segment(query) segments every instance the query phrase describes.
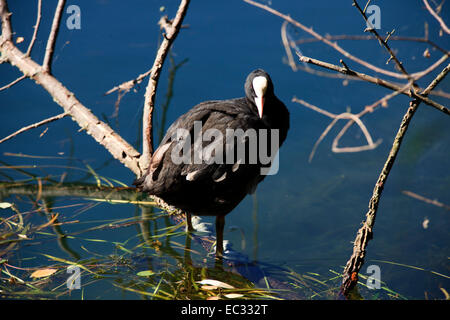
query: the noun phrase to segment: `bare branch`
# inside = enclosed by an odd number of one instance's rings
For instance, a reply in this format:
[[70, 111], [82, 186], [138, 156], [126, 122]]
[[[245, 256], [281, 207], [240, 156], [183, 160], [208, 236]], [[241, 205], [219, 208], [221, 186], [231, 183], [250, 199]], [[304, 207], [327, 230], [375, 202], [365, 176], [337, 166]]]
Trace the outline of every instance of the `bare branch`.
[[52, 122], [60, 119], [68, 115], [69, 114], [65, 112], [58, 115], [48, 118], [36, 123], [24, 127], [20, 129], [6, 137], [0, 140], [0, 144], [18, 135], [31, 129], [33, 129]]
[[[393, 92], [387, 95], [376, 101], [370, 105], [366, 106], [361, 112], [356, 115], [359, 118], [370, 112], [373, 112], [377, 106], [382, 105], [387, 103], [387, 101], [400, 94], [404, 91], [409, 90], [409, 89], [411, 85], [407, 84], [402, 88], [402, 92], [398, 91]], [[339, 148], [337, 147], [341, 138], [345, 133], [355, 122], [354, 120], [350, 119], [336, 136], [333, 141], [332, 148], [338, 149], [342, 152], [353, 152], [347, 148]]]
[[8, 9], [7, 5], [6, 0], [0, 0], [0, 16], [2, 24], [2, 31], [0, 44], [4, 41], [12, 41], [12, 30], [10, 18], [11, 14]]
[[106, 124], [98, 119], [92, 112], [76, 99], [75, 95], [70, 91], [66, 87], [50, 74], [42, 70], [41, 66], [28, 57], [22, 52], [9, 40], [0, 45], [0, 50], [2, 54], [11, 64], [15, 66], [26, 76], [33, 79], [47, 91], [48, 91], [56, 103], [60, 105], [72, 118], [84, 130], [109, 151], [113, 157], [121, 162], [138, 176], [142, 174], [138, 161], [140, 154], [111, 128]]
[[450, 30], [445, 23], [441, 17], [432, 9], [427, 0], [423, 0], [424, 3], [427, 9], [430, 13], [439, 23], [443, 31], [447, 33], [448, 34], [450, 34]]
[[38, 0], [38, 4], [37, 13], [36, 23], [34, 27], [33, 26], [34, 30], [28, 49], [26, 53], [27, 56], [30, 56], [32, 49], [34, 45], [35, 39], [36, 41], [37, 33], [39, 28], [41, 17], [42, 4], [42, 0]]
[[289, 41], [287, 35], [286, 28], [289, 22], [285, 21], [284, 21], [281, 28], [281, 37], [283, 45], [285, 49], [288, 60], [288, 63], [289, 65], [295, 73], [297, 71], [297, 67], [291, 51]]
[[435, 199], [432, 200], [428, 198], [422, 196], [418, 194], [407, 190], [403, 190], [402, 193], [413, 198], [420, 200], [433, 205], [444, 208], [447, 210], [450, 210], [450, 206], [444, 204]]
[[381, 142], [381, 139], [374, 143], [372, 138], [366, 127], [360, 119], [358, 115], [353, 114], [347, 112], [339, 114], [333, 114], [316, 106], [312, 105], [305, 101], [301, 99], [295, 97], [291, 100], [315, 111], [325, 115], [333, 119], [332, 121], [322, 133], [316, 142], [310, 154], [309, 158], [309, 162], [311, 162], [314, 155], [318, 146], [335, 124], [341, 119], [349, 119], [353, 122], [357, 123], [364, 135], [366, 139], [367, 143], [366, 145], [351, 147], [338, 147], [335, 139], [332, 146], [332, 151], [336, 153], [351, 152], [358, 152], [375, 149]]
[[[386, 40], [382, 39], [382, 38], [374, 28], [369, 28], [370, 32], [377, 38], [382, 46], [387, 50], [390, 55], [390, 59], [393, 59], [396, 64], [398, 69], [409, 79], [410, 81], [411, 77], [405, 69], [403, 65], [397, 58], [387, 43], [387, 37]], [[353, 0], [353, 3], [355, 7], [356, 7], [363, 17], [367, 24], [368, 20], [365, 12], [370, 1], [368, 2], [363, 11], [356, 0]], [[390, 33], [388, 37], [390, 37], [391, 33]]]
[[407, 92], [399, 86], [391, 82], [384, 80], [352, 70], [347, 68], [341, 67], [328, 63], [315, 59], [300, 55], [298, 52], [297, 54], [299, 57], [300, 61], [312, 64], [332, 70], [342, 73], [347, 75], [356, 77], [368, 82], [379, 85], [386, 88], [396, 91], [398, 91], [408, 96], [413, 98], [417, 98], [421, 100], [425, 103], [445, 113], [445, 114], [450, 115], [450, 110], [444, 106], [418, 93], [411, 91]]
[[165, 17], [161, 18], [160, 24], [165, 33], [164, 38], [159, 48], [152, 67], [151, 72], [146, 90], [143, 115], [143, 145], [142, 156], [140, 160], [140, 166], [145, 171], [148, 167], [153, 150], [152, 123], [152, 117], [158, 82], [163, 65], [168, 52], [180, 29], [189, 4], [190, 0], [181, 0], [180, 4], [175, 17], [172, 22]]
[[105, 95], [108, 95], [114, 92], [120, 90], [118, 91], [128, 92], [137, 84], [141, 83], [143, 79], [149, 75], [150, 75], [151, 71], [151, 69], [146, 72], [142, 74], [141, 74], [136, 78], [125, 82], [121, 84], [114, 87], [106, 92]]
[[299, 22], [291, 18], [290, 16], [283, 14], [276, 10], [270, 7], [254, 1], [252, 0], [242, 0], [254, 6], [258, 7], [278, 16], [301, 29], [334, 49], [343, 55], [347, 58], [356, 62], [361, 65], [376, 72], [381, 73], [388, 76], [400, 79], [405, 79], [409, 78], [405, 75], [383, 69], [373, 65], [351, 54], [338, 45], [336, 42], [332, 42], [326, 38], [316, 32], [311, 28], [305, 26]]
[[47, 43], [44, 60], [42, 65], [45, 72], [51, 73], [51, 67], [53, 56], [54, 49], [61, 19], [63, 10], [65, 5], [66, 0], [59, 0], [57, 6], [54, 17], [49, 37]]
[[5, 90], [11, 87], [17, 83], [21, 81], [27, 77], [24, 75], [23, 75], [19, 77], [10, 83], [0, 88], [0, 92], [1, 91]]
[[[369, 209], [366, 215], [366, 219], [362, 226], [358, 231], [354, 243], [352, 255], [347, 263], [343, 273], [343, 281], [341, 287], [341, 294], [346, 295], [349, 291], [357, 282], [357, 275], [364, 262], [367, 246], [372, 237], [373, 229], [375, 221], [377, 210], [384, 186], [395, 161], [402, 142], [412, 118], [421, 102], [421, 100], [417, 98], [410, 102], [409, 107], [403, 118], [393, 143], [389, 154], [383, 168], [375, 185], [372, 196], [369, 202]], [[429, 85], [425, 90], [420, 93], [424, 96], [429, 94], [448, 73], [450, 70], [449, 64]]]

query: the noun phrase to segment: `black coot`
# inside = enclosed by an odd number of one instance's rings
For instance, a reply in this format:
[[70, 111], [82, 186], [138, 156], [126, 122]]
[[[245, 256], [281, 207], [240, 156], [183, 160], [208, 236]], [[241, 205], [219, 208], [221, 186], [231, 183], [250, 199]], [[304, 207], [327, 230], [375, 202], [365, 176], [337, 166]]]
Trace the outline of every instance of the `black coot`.
[[138, 189], [159, 197], [168, 203], [186, 212], [188, 227], [192, 230], [190, 215], [201, 215], [216, 216], [217, 256], [223, 255], [223, 239], [224, 217], [249, 193], [254, 191], [258, 183], [264, 179], [274, 157], [287, 135], [289, 127], [289, 113], [285, 105], [275, 96], [272, 82], [269, 75], [260, 68], [248, 74], [245, 84], [245, 97], [226, 100], [202, 102], [176, 120], [170, 127], [160, 145], [152, 157], [149, 168], [145, 175], [134, 182]]

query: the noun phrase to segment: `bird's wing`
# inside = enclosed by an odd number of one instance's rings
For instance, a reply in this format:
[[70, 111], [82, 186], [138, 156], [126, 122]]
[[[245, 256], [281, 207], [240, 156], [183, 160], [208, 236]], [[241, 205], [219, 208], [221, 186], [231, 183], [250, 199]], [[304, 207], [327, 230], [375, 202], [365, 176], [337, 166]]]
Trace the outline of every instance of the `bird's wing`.
[[[156, 180], [164, 162], [168, 160], [168, 152], [171, 152], [174, 147], [174, 142], [178, 142], [183, 137], [179, 135], [178, 129], [183, 129], [185, 133], [189, 133], [190, 137], [194, 137], [194, 126], [196, 122], [201, 122], [203, 131], [213, 127], [219, 130], [229, 124], [237, 115], [244, 114], [243, 99], [236, 99], [229, 102], [219, 101], [212, 101], [200, 103], [189, 111], [178, 118], [169, 128], [159, 146], [153, 155], [151, 160], [147, 175], [151, 175], [153, 180]], [[201, 169], [205, 169], [203, 166], [199, 167], [195, 165], [184, 165], [182, 172], [186, 175], [194, 171]], [[204, 171], [202, 173], [208, 173]]]

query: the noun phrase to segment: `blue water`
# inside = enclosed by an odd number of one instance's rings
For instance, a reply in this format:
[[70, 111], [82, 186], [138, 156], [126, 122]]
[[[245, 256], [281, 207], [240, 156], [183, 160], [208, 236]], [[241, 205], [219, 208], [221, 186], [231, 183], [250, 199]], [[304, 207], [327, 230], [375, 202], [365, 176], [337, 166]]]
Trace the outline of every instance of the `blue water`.
[[[338, 155], [331, 151], [331, 142], [345, 122], [338, 123], [320, 145], [311, 164], [307, 160], [314, 144], [331, 119], [290, 101], [295, 96], [336, 114], [349, 110], [356, 113], [390, 92], [386, 89], [362, 82], [320, 77], [299, 71], [293, 72], [287, 64], [280, 36], [282, 19], [242, 1], [192, 1], [181, 31], [171, 51], [175, 64], [188, 59], [177, 71], [166, 126], [197, 103], [213, 99], [226, 99], [242, 96], [245, 77], [252, 70], [259, 67], [270, 73], [278, 97], [287, 105], [291, 115], [291, 129], [280, 153], [280, 170], [277, 175], [267, 178], [258, 188], [255, 199], [249, 196], [226, 218], [225, 238], [230, 240], [234, 248], [255, 260], [291, 268], [299, 272], [314, 272], [331, 277], [329, 270], [341, 271], [352, 251], [352, 242], [365, 215], [374, 185], [410, 99], [398, 96], [389, 101], [388, 106], [365, 116], [363, 120], [374, 140], [383, 139], [376, 150]], [[450, 289], [449, 211], [406, 196], [401, 191], [408, 190], [449, 205], [450, 174], [449, 170], [450, 134], [447, 116], [428, 106], [421, 105], [411, 124], [394, 167], [385, 186], [376, 221], [373, 240], [369, 244], [366, 266], [376, 264], [380, 266], [382, 280], [393, 290], [411, 299], [445, 298], [440, 288]], [[117, 95], [103, 96], [107, 90], [146, 71], [151, 67], [161, 37], [157, 23], [162, 14], [173, 18], [179, 1], [85, 1], [79, 4], [81, 11], [81, 30], [68, 30], [65, 26], [66, 13], [56, 46], [53, 67], [54, 75], [102, 120], [107, 116], [112, 127], [137, 148], [140, 137], [139, 128], [146, 80], [121, 100], [118, 120], [112, 118]], [[67, 118], [49, 125], [48, 131], [41, 137], [42, 128], [27, 132], [0, 145], [0, 160], [13, 165], [27, 164], [73, 166], [87, 163], [101, 175], [131, 184], [134, 176], [75, 124]], [[297, 1], [263, 1], [320, 33], [364, 35], [364, 22], [350, 1]], [[30, 80], [24, 80], [10, 89], [0, 92], [1, 118], [0, 138], [22, 127], [63, 111], [45, 91]], [[423, 36], [425, 21], [429, 26], [429, 38], [447, 50], [450, 46], [448, 35], [439, 36], [439, 26], [419, 2], [400, 1], [371, 1], [381, 7], [381, 34], [394, 30], [397, 36]], [[441, 57], [441, 53], [424, 44], [410, 42], [390, 41], [409, 73], [420, 71]], [[25, 52], [33, 30], [36, 7], [35, 2], [10, 2], [15, 35], [26, 38], [18, 47]], [[342, 41], [338, 43], [353, 54], [385, 69], [393, 70], [393, 63], [384, 64], [389, 57], [376, 41]], [[56, 1], [44, 1], [43, 17], [32, 56], [38, 62], [42, 61]], [[133, 206], [114, 206], [100, 205], [89, 211], [89, 217], [80, 215], [79, 219], [104, 219], [131, 216], [136, 212]], [[331, 48], [319, 43], [298, 45], [304, 55], [337, 64], [342, 57]], [[169, 60], [160, 77], [155, 113], [155, 130], [159, 129], [167, 85]], [[341, 145], [352, 146], [364, 143], [364, 135], [354, 126], [341, 141]], [[15, 68], [3, 63], [0, 68], [2, 86], [20, 75]], [[70, 157], [62, 159], [39, 159], [7, 156], [5, 152], [41, 156]], [[60, 174], [66, 169], [50, 167], [36, 170], [41, 176]], [[302, 31], [290, 26], [289, 33], [293, 39], [310, 38]], [[74, 181], [86, 175], [71, 170], [65, 181]], [[423, 88], [437, 75], [436, 71], [418, 81]], [[450, 81], [446, 78], [437, 89], [450, 92]], [[350, 68], [369, 73], [366, 69], [347, 59]], [[435, 101], [448, 106], [448, 99], [431, 95]], [[430, 48], [431, 58], [423, 58], [425, 48]], [[449, 21], [448, 3], [442, 13]], [[237, 225], [246, 239], [243, 247], [241, 232], [235, 230]], [[427, 229], [422, 224], [425, 219], [430, 220]], [[54, 249], [53, 255], [67, 254]], [[14, 176], [12, 172], [2, 169], [2, 173]], [[96, 182], [91, 176], [86, 182]], [[398, 265], [415, 266], [423, 270]]]

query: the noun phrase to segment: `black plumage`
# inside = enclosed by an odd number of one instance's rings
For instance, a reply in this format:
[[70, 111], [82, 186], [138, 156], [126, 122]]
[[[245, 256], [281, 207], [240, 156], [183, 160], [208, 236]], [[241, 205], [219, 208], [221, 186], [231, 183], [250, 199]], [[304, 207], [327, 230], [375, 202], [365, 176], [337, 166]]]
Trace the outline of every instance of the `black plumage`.
[[[260, 128], [267, 131], [269, 156], [271, 144], [278, 142], [271, 140], [270, 130], [278, 129], [279, 147], [285, 141], [289, 127], [289, 112], [283, 103], [275, 96], [272, 81], [265, 71], [258, 69], [249, 74], [245, 83], [245, 97], [226, 100], [202, 102], [176, 120], [169, 128], [160, 145], [151, 158], [150, 165], [146, 174], [134, 182], [138, 189], [161, 198], [168, 203], [187, 212], [190, 221], [190, 214], [216, 216], [217, 244], [217, 252], [220, 256], [223, 251], [222, 244], [224, 216], [234, 209], [248, 193], [252, 193], [256, 187], [265, 177], [261, 172], [261, 168], [270, 166], [261, 162], [259, 155], [252, 161], [252, 152], [259, 152], [260, 140], [264, 138], [260, 133]], [[227, 139], [227, 132], [231, 129], [249, 133], [256, 133], [256, 140], [251, 138], [252, 135], [244, 136], [245, 140], [239, 138]], [[190, 152], [181, 164], [173, 160], [181, 155], [180, 150], [183, 145], [190, 147]], [[245, 158], [237, 159], [238, 143], [244, 141]], [[209, 130], [217, 135], [205, 138], [204, 134]], [[200, 135], [196, 135], [196, 129], [201, 125]], [[185, 135], [180, 139], [180, 128]], [[193, 158], [197, 153], [197, 161]], [[257, 141], [256, 148], [252, 145]], [[199, 158], [201, 153], [204, 158]]]

